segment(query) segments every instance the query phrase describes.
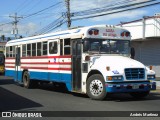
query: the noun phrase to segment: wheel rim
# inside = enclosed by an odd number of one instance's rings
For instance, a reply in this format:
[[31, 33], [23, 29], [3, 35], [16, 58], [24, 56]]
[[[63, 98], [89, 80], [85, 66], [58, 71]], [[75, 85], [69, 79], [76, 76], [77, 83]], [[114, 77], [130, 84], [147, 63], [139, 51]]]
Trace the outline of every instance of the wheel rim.
[[92, 95], [97, 96], [101, 95], [101, 94], [103, 91], [103, 83], [99, 80], [93, 80], [90, 84], [90, 91]]

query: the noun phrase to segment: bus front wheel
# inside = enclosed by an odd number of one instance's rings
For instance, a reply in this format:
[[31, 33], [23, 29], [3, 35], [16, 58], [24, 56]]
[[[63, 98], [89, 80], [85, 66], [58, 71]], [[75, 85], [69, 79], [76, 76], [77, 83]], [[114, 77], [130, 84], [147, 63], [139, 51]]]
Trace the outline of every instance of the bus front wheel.
[[103, 76], [99, 74], [95, 74], [95, 75], [90, 76], [87, 81], [87, 94], [91, 99], [98, 100], [103, 100], [106, 96], [105, 84]]

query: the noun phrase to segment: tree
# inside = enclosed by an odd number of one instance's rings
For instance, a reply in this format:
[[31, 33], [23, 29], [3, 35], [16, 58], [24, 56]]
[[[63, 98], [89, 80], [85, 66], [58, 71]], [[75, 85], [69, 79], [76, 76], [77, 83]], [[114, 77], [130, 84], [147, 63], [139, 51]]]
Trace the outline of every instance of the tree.
[[1, 38], [4, 42], [5, 38], [5, 35], [1, 35]]
[[23, 38], [22, 34], [21, 36], [20, 34], [19, 38]]
[[8, 36], [7, 41], [10, 41], [12, 39], [9, 37]]

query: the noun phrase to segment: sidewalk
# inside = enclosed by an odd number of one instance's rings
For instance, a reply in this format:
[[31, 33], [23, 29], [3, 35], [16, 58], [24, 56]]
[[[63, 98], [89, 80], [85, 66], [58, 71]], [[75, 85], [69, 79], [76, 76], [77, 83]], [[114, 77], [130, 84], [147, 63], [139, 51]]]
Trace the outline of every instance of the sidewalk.
[[159, 86], [160, 88], [160, 81], [156, 81], [157, 86]]
[[160, 89], [160, 81], [156, 81], [157, 89]]

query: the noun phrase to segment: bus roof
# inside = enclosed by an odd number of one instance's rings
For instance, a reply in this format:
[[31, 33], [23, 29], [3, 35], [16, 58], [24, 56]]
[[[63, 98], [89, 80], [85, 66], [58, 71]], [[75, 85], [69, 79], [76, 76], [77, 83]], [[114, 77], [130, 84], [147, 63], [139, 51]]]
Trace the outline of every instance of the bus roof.
[[[6, 46], [21, 44], [24, 44], [29, 43], [35, 41], [35, 42], [42, 41], [48, 39], [48, 40], [52, 39], [56, 39], [60, 38], [58, 39], [73, 38], [101, 38], [118, 39], [125, 39], [130, 40], [130, 36], [126, 37], [128, 38], [120, 36], [120, 34], [124, 31], [128, 31], [122, 28], [122, 27], [110, 25], [97, 25], [93, 26], [83, 27], [71, 29], [57, 32], [53, 32], [48, 34], [40, 35], [29, 37], [24, 38], [20, 39], [12, 40], [8, 42], [7, 42]], [[91, 35], [91, 32], [97, 32], [100, 34], [98, 35]]]

